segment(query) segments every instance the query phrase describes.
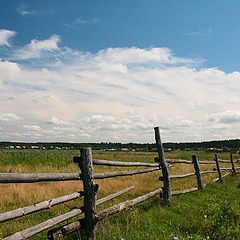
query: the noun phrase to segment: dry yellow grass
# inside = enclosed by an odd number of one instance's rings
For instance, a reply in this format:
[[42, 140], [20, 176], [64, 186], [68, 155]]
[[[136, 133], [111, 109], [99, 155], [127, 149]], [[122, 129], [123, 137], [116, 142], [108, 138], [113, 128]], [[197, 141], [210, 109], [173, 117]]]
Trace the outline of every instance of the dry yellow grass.
[[[70, 181], [66, 182], [39, 183], [27, 184], [12, 184], [0, 185], [0, 211], [2, 212], [30, 205], [39, 202], [68, 194], [73, 192], [82, 190], [82, 185], [80, 181]], [[132, 198], [150, 191], [152, 191], [162, 186], [162, 183], [158, 179], [162, 171], [146, 174], [124, 177], [119, 177], [95, 181], [100, 185], [98, 194], [98, 198], [105, 196], [111, 193], [116, 192], [132, 185], [135, 187], [134, 191], [129, 193], [124, 197], [119, 198], [121, 199]], [[69, 211], [69, 207], [80, 206], [81, 200], [75, 200], [63, 206], [54, 207], [52, 211], [49, 214], [45, 211], [39, 215], [42, 217], [34, 217], [38, 215], [26, 217], [20, 220], [16, 220], [1, 224], [0, 229], [0, 239], [2, 231], [2, 236], [6, 236], [20, 229], [24, 229], [52, 217], [60, 214], [64, 212]], [[78, 172], [79, 170], [77, 164], [70, 163], [64, 166], [32, 165], [15, 164], [17, 165], [0, 165], [1, 172], [17, 172], [21, 173], [38, 172]], [[114, 160], [152, 162], [157, 153], [114, 153], [94, 152], [94, 158], [101, 159], [105, 159]], [[190, 178], [180, 179], [175, 179], [171, 181], [172, 190], [189, 188], [197, 185], [195, 176]], [[170, 170], [170, 175], [194, 172], [193, 165], [183, 164], [175, 164]], [[182, 154], [187, 157], [184, 159], [191, 159], [191, 152], [188, 153], [167, 153], [167, 158], [184, 158], [178, 155]], [[119, 170], [123, 170], [125, 168], [96, 166], [95, 169], [96, 172]], [[211, 181], [218, 176], [216, 173], [203, 176], [204, 183]], [[201, 171], [212, 170], [215, 165], [201, 165]], [[213, 154], [209, 155], [203, 154], [202, 159], [198, 160], [212, 160]], [[230, 164], [221, 164], [221, 167], [230, 167]], [[222, 155], [221, 159], [228, 159], [228, 155]], [[111, 202], [107, 206], [119, 201], [119, 199]]]

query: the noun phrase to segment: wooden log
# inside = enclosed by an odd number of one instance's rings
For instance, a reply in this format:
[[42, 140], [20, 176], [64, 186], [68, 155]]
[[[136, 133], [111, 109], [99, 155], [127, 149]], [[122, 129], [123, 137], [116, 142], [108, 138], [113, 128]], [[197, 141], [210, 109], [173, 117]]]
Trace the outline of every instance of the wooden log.
[[222, 181], [222, 176], [220, 167], [219, 162], [218, 156], [219, 155], [215, 154], [215, 158], [214, 159], [216, 163], [216, 166], [219, 177], [219, 181]]
[[91, 148], [82, 148], [80, 151], [80, 157], [79, 166], [81, 170], [81, 175], [83, 183], [84, 193], [84, 203], [85, 225], [85, 229], [87, 240], [95, 240], [96, 238], [96, 221], [95, 217], [96, 213], [96, 192], [99, 186], [95, 184], [93, 180], [93, 169], [92, 156], [92, 152]]
[[[79, 220], [69, 224], [53, 229], [48, 232], [48, 238], [51, 240], [56, 240], [66, 236], [75, 231], [76, 231], [81, 228], [82, 224], [81, 220]], [[124, 194], [134, 189], [134, 187], [132, 186], [118, 192], [111, 194], [96, 201], [96, 206], [100, 205], [106, 202]]]
[[156, 168], [150, 168], [138, 170], [126, 171], [116, 171], [112, 172], [98, 173], [93, 173], [93, 178], [96, 179], [102, 179], [114, 177], [120, 176], [124, 176], [135, 175], [140, 174], [147, 173], [155, 171], [158, 171], [159, 169], [159, 167], [154, 167]]
[[62, 222], [74, 217], [77, 216], [83, 212], [79, 209], [75, 209], [71, 211], [53, 218], [41, 223], [29, 228], [22, 231], [20, 231], [12, 235], [5, 238], [5, 240], [23, 240], [39, 233]]
[[[231, 174], [231, 172], [229, 172], [225, 174], [220, 177], [223, 178]], [[213, 182], [216, 182], [221, 180], [218, 178], [214, 179]]]
[[198, 160], [196, 155], [193, 155], [192, 158], [194, 166], [196, 178], [197, 178], [198, 189], [201, 190], [203, 190], [203, 184], [201, 174], [199, 165]]
[[[192, 164], [192, 161], [180, 159], [167, 159], [165, 160], [169, 163], [176, 164]], [[215, 164], [215, 162], [213, 161], [199, 161], [199, 164]]]
[[96, 206], [100, 205], [119, 196], [124, 194], [128, 192], [133, 190], [134, 188], [134, 186], [131, 186], [127, 188], [115, 193], [109, 195], [100, 199], [96, 200]]
[[[169, 175], [170, 180], [171, 179], [175, 179], [182, 178], [191, 177], [196, 175], [196, 173], [185, 173], [187, 174], [177, 175]], [[217, 171], [215, 170], [209, 170], [205, 171], [201, 171], [202, 176], [204, 174], [214, 173]], [[162, 176], [158, 178], [160, 179], [158, 180], [163, 181], [163, 177]]]
[[98, 212], [96, 217], [98, 221], [110, 216], [119, 212], [123, 211], [123, 210], [134, 206], [147, 200], [148, 199], [160, 194], [162, 191], [162, 189], [158, 189], [154, 191], [136, 198], [131, 200], [128, 200], [126, 201], [113, 206], [99, 212]]
[[[176, 175], [169, 175], [169, 178], [172, 179], [184, 178], [188, 177], [195, 176], [195, 173], [186, 173], [188, 174]], [[162, 181], [163, 181], [163, 176], [159, 177], [159, 180]]]
[[172, 197], [174, 195], [178, 195], [188, 193], [193, 192], [198, 190], [198, 188], [194, 187], [193, 188], [181, 190], [172, 191]]
[[[222, 167], [219, 169], [222, 171], [232, 170], [232, 168]], [[240, 167], [235, 167], [235, 170], [239, 170], [240, 168]], [[215, 169], [215, 168], [214, 167], [214, 169]]]
[[208, 173], [212, 174], [210, 173], [216, 173], [218, 171], [214, 170], [208, 170], [204, 171], [201, 171], [201, 175], [210, 174]]
[[82, 219], [77, 221], [76, 221], [60, 227], [61, 228], [53, 229], [48, 231], [48, 239], [51, 240], [60, 240], [62, 238], [66, 239], [65, 238], [66, 236], [77, 231], [78, 230], [82, 228], [83, 225], [82, 220]]
[[163, 198], [166, 203], [170, 203], [171, 199], [171, 193], [170, 180], [169, 176], [168, 165], [166, 161], [165, 160], [163, 148], [160, 135], [159, 127], [155, 127], [154, 129], [155, 133], [156, 147], [157, 147], [159, 162], [160, 160], [160, 166], [162, 170], [163, 180]]
[[81, 180], [80, 174], [78, 173], [0, 173], [0, 183], [32, 183], [37, 182], [56, 181], [64, 181], [77, 180]]
[[[226, 163], [231, 163], [231, 161], [230, 160], [226, 160], [218, 159], [219, 162]], [[234, 163], [238, 163], [239, 161], [239, 159], [235, 160], [233, 160]]]
[[83, 192], [76, 192], [71, 194], [49, 200], [34, 204], [34, 205], [24, 207], [9, 211], [5, 212], [0, 214], [0, 222], [3, 222], [9, 220], [18, 218], [32, 213], [40, 211], [45, 209], [49, 209], [53, 206], [78, 198], [82, 196], [83, 196]]
[[232, 174], [236, 176], [236, 170], [234, 164], [233, 157], [231, 153], [230, 155], [230, 159], [232, 167]]
[[150, 167], [157, 167], [160, 165], [158, 164], [154, 164], [142, 162], [127, 162], [117, 161], [103, 160], [93, 159], [93, 164], [96, 165], [114, 166], [131, 167], [141, 166]]

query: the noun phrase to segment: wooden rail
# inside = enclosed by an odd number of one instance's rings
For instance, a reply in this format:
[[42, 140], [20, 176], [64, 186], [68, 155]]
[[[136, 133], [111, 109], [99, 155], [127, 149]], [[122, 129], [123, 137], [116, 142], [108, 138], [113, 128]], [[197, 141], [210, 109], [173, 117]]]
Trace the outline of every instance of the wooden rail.
[[159, 167], [159, 164], [155, 164], [142, 162], [131, 162], [117, 161], [103, 160], [93, 159], [93, 164], [96, 165], [114, 166], [127, 167], [135, 167], [139, 166], [152, 167]]
[[52, 207], [56, 205], [70, 201], [78, 198], [82, 196], [83, 196], [84, 193], [82, 192], [76, 192], [71, 194], [49, 200], [34, 204], [35, 205], [28, 206], [21, 208], [16, 209], [11, 211], [3, 212], [5, 213], [0, 213], [0, 222], [3, 222], [9, 220], [18, 218], [36, 212], [46, 209], [50, 209]]
[[193, 188], [181, 190], [177, 190], [173, 191], [172, 192], [173, 197], [174, 195], [178, 195], [188, 193], [190, 193], [198, 190], [198, 188], [194, 187]]
[[128, 171], [120, 171], [112, 172], [98, 173], [94, 173], [93, 175], [93, 179], [102, 179], [114, 177], [123, 176], [128, 176], [140, 174], [147, 173], [155, 171], [159, 171], [159, 167], [153, 167], [155, 168], [150, 168], [138, 170]]
[[41, 232], [50, 228], [62, 222], [79, 215], [83, 212], [82, 211], [81, 209], [74, 209], [74, 210], [53, 218], [41, 223], [29, 228], [22, 231], [20, 231], [4, 239], [7, 240], [21, 240], [26, 239]]
[[[0, 183], [31, 183], [38, 182], [59, 181], [63, 181], [82, 180], [81, 175], [78, 173], [38, 173], [34, 174], [30, 173], [0, 173]], [[126, 171], [119, 171], [100, 173], [93, 173], [93, 179], [101, 179], [114, 177], [121, 176], [128, 176], [146, 173], [155, 171], [159, 170], [159, 167], [153, 167], [155, 168], [150, 168], [138, 170]]]
[[103, 219], [109, 216], [117, 213], [124, 210], [124, 209], [129, 208], [145, 201], [148, 199], [160, 194], [162, 191], [162, 189], [158, 189], [154, 191], [138, 197], [131, 200], [128, 200], [126, 201], [113, 206], [99, 212], [97, 214], [96, 218], [98, 221]]
[[[9, 240], [22, 240], [30, 237], [37, 234], [54, 226], [62, 222], [72, 218], [81, 214], [83, 210], [79, 209], [75, 209], [71, 211], [53, 218], [41, 223], [29, 228], [22, 231], [20, 231], [4, 239]], [[130, 187], [115, 193], [106, 197], [102, 198], [97, 201], [97, 205], [103, 204], [104, 203], [110, 200], [128, 192], [134, 189], [134, 187]]]
[[[69, 224], [53, 229], [48, 232], [48, 238], [51, 239], [59, 239], [81, 228], [81, 221], [76, 221]], [[131, 186], [127, 188], [115, 193], [109, 195], [100, 199], [96, 200], [96, 206], [98, 206], [117, 197], [122, 195], [134, 189], [134, 186]]]
[[32, 183], [37, 182], [56, 181], [66, 181], [77, 180], [81, 180], [80, 174], [78, 173], [0, 173], [0, 183]]

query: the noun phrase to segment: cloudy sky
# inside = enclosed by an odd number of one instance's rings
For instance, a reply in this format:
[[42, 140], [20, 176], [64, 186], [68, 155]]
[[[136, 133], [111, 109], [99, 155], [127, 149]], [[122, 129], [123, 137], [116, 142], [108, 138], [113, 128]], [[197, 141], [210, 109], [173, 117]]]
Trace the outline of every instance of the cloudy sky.
[[153, 126], [160, 126], [163, 141], [198, 141], [220, 139], [240, 138], [240, 29], [237, 24], [240, 19], [240, 0], [225, 1], [217, 0], [192, 1], [164, 0], [109, 1], [57, 0], [48, 1], [38, 0], [32, 1], [0, 0], [0, 141], [48, 141], [93, 142], [109, 141], [120, 142], [154, 142]]

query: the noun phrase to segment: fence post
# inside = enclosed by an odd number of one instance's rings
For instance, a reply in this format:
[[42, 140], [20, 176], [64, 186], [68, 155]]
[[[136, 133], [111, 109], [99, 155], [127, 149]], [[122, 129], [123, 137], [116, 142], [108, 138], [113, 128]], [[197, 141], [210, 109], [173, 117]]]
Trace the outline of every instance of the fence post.
[[198, 189], [201, 190], [203, 190], [203, 184], [200, 170], [199, 163], [199, 162], [196, 155], [193, 155], [192, 157], [192, 161], [194, 165], [195, 173], [195, 174], [197, 178]]
[[218, 158], [217, 154], [215, 154], [215, 158], [214, 159], [216, 163], [216, 166], [219, 177], [219, 181], [223, 182], [222, 181], [222, 176], [220, 167]]
[[85, 217], [84, 222], [84, 226], [86, 233], [87, 240], [95, 240], [96, 238], [96, 221], [95, 217], [96, 213], [96, 193], [98, 189], [98, 185], [94, 183], [93, 179], [92, 178], [93, 173], [92, 152], [91, 148], [87, 148], [82, 148], [80, 151], [80, 156], [78, 164], [80, 168], [81, 172], [81, 177], [83, 182], [84, 194], [84, 211]]
[[154, 129], [155, 131], [155, 135], [156, 145], [158, 153], [158, 159], [160, 166], [162, 170], [163, 180], [164, 185], [163, 188], [163, 196], [164, 200], [166, 203], [170, 203], [171, 197], [171, 191], [169, 173], [168, 168], [168, 164], [165, 160], [163, 148], [160, 135], [159, 127], [155, 127]]
[[230, 159], [232, 167], [232, 174], [236, 176], [236, 172], [234, 164], [234, 162], [232, 154], [230, 154]]

